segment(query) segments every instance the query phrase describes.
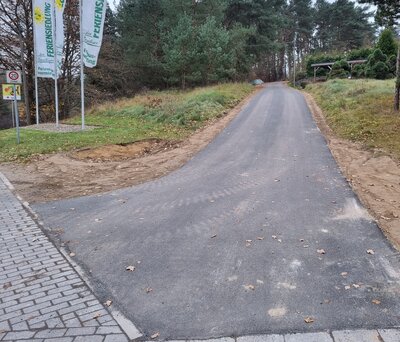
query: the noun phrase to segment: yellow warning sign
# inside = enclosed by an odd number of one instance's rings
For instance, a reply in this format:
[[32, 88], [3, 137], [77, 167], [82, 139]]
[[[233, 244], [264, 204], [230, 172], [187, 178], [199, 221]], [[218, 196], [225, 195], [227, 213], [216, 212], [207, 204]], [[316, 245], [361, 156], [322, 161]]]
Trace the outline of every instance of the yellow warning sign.
[[[12, 84], [3, 84], [2, 87], [3, 100], [14, 100], [14, 85]], [[21, 86], [19, 85], [15, 85], [16, 91], [16, 96], [17, 100], [21, 100]]]

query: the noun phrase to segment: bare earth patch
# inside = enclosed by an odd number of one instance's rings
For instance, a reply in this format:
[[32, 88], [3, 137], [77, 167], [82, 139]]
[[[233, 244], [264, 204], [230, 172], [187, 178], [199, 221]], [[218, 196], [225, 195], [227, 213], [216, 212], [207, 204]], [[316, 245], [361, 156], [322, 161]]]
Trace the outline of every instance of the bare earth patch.
[[25, 163], [6, 163], [0, 164], [0, 172], [4, 173], [14, 186], [19, 194], [27, 201], [33, 203], [38, 203], [93, 194], [135, 185], [161, 177], [182, 166], [193, 156], [207, 145], [240, 111], [249, 101], [254, 94], [253, 92], [225, 116], [210, 123], [205, 127], [196, 132], [186, 140], [181, 142], [175, 142], [155, 140], [147, 140], [125, 145], [110, 145], [92, 149], [77, 150], [66, 153], [60, 153], [42, 156]]
[[383, 151], [377, 150], [372, 151], [364, 149], [361, 145], [337, 137], [329, 127], [322, 112], [310, 94], [304, 93], [305, 97], [319, 128], [324, 133], [331, 151], [339, 166], [363, 204], [374, 218], [391, 242], [400, 250], [400, 163], [384, 153]]

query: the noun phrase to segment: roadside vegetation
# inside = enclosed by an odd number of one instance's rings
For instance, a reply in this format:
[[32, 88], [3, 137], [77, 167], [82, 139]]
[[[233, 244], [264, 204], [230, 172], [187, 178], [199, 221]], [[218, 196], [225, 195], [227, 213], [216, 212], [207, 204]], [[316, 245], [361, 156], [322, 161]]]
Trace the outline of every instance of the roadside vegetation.
[[360, 142], [367, 148], [380, 148], [400, 161], [400, 115], [393, 110], [393, 102], [394, 84], [393, 80], [379, 80], [363, 79], [355, 80], [335, 79], [323, 83], [311, 84], [306, 87], [306, 91], [313, 95], [313, 96], [323, 111], [329, 125], [338, 136], [358, 142]]
[[[0, 161], [10, 161], [27, 159], [35, 155], [46, 154], [54, 152], [113, 144], [126, 144], [145, 139], [160, 139], [174, 141], [184, 139], [211, 120], [221, 117], [253, 91], [254, 87], [245, 83], [231, 83], [183, 91], [154, 91], [138, 95], [130, 99], [124, 99], [93, 108], [87, 115], [86, 121], [87, 125], [98, 127], [83, 132], [63, 133], [44, 132], [26, 128], [21, 130], [21, 144], [17, 145], [15, 141], [16, 137], [15, 129], [0, 130]], [[74, 117], [62, 123], [80, 124], [80, 117]]]

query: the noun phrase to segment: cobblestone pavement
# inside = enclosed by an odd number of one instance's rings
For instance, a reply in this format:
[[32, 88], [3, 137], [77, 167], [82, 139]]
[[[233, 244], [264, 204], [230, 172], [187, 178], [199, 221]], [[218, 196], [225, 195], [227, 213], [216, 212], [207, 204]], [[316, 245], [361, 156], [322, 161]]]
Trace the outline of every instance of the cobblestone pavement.
[[0, 341], [24, 341], [93, 342], [118, 342], [129, 341], [115, 320], [105, 308], [96, 298], [78, 274], [64, 257], [48, 239], [18, 200], [0, 178]]

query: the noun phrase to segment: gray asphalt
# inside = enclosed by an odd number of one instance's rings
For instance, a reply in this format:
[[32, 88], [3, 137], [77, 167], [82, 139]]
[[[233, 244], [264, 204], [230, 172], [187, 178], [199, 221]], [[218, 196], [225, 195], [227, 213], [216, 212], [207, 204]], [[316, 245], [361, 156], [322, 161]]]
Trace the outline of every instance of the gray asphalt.
[[[75, 259], [87, 270], [101, 299], [109, 299], [147, 335], [160, 332], [162, 339], [203, 338], [252, 334], [315, 331], [327, 329], [388, 328], [400, 325], [400, 271], [399, 255], [390, 245], [374, 222], [368, 218], [335, 162], [323, 137], [314, 122], [302, 94], [278, 83], [270, 85], [256, 95], [252, 100], [216, 139], [182, 168], [159, 180], [97, 196], [79, 198], [38, 205], [34, 207], [48, 227], [65, 229], [60, 238], [76, 254]], [[127, 265], [137, 266], [134, 272], [124, 271]], [[310, 315], [315, 322], [307, 324], [303, 319]], [[317, 253], [318, 248], [325, 250], [325, 254]], [[376, 254], [367, 254], [369, 248]], [[381, 304], [372, 303], [376, 298]]]

